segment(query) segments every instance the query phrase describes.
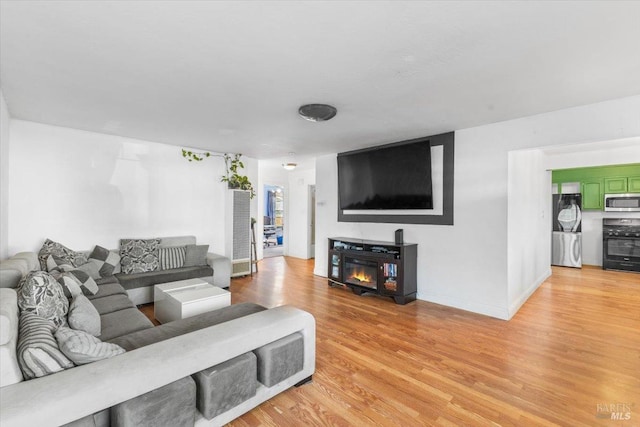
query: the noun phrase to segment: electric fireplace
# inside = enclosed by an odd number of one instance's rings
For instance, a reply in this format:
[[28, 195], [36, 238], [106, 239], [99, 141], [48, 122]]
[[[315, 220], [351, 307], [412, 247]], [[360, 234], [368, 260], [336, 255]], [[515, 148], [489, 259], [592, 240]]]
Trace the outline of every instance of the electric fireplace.
[[375, 261], [351, 257], [346, 256], [344, 259], [343, 269], [344, 267], [343, 276], [344, 280], [347, 284], [351, 284], [373, 289], [377, 289], [377, 284], [378, 280], [377, 275], [377, 271], [378, 263]]
[[355, 295], [370, 294], [392, 297], [397, 304], [405, 304], [416, 299], [417, 289], [417, 244], [388, 242], [346, 238], [328, 238], [328, 245], [327, 275], [329, 286], [337, 286], [351, 289]]

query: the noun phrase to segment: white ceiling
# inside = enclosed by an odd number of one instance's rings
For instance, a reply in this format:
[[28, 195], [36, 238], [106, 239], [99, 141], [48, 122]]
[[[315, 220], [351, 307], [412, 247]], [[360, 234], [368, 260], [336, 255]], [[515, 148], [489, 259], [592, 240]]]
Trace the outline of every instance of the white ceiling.
[[[11, 114], [15, 118], [220, 152], [231, 151], [262, 159], [286, 157], [290, 151], [302, 156], [342, 151], [454, 130], [611, 99], [640, 94], [640, 2], [484, 2], [425, 2], [413, 1], [343, 2], [109, 1], [2, 1], [0, 13], [0, 83]], [[329, 122], [311, 123], [297, 116], [297, 108], [303, 103], [330, 103], [338, 108], [338, 115]]]

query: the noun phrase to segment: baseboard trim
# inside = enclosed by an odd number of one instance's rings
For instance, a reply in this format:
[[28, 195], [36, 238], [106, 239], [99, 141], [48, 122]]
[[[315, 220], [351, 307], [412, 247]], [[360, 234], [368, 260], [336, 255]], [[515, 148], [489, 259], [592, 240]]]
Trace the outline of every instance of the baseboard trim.
[[546, 280], [550, 277], [552, 273], [551, 268], [550, 268], [542, 274], [520, 297], [509, 306], [509, 315], [508, 319], [510, 320], [519, 310], [529, 298], [541, 285]]

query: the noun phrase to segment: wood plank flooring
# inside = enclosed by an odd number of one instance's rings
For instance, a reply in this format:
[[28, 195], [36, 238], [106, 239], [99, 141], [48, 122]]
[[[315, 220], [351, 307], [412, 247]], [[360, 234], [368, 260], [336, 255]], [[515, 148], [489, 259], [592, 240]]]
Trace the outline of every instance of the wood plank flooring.
[[[379, 425], [384, 426], [551, 426], [640, 426], [640, 274], [605, 271], [595, 268], [554, 268], [552, 276], [534, 294], [511, 321], [503, 321], [422, 301], [399, 307], [391, 299], [374, 296], [357, 296], [345, 289], [328, 287], [326, 279], [312, 276], [313, 261], [281, 257], [261, 260], [259, 273], [250, 278], [232, 279], [232, 303], [251, 301], [271, 307], [284, 304], [291, 304], [312, 313], [317, 320], [317, 369], [312, 383], [286, 391], [232, 422], [231, 427], [312, 425], [353, 426]], [[616, 409], [625, 420], [610, 420], [611, 404], [619, 405]]]

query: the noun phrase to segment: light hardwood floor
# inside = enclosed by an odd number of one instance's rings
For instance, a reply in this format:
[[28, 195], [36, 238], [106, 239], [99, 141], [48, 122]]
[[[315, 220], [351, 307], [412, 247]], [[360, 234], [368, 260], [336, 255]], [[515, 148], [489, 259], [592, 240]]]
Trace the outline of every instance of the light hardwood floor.
[[[270, 307], [289, 303], [312, 313], [317, 321], [317, 368], [312, 383], [286, 391], [232, 422], [231, 426], [288, 426], [311, 425], [360, 426], [372, 425], [409, 426], [431, 425], [452, 426], [526, 426], [530, 425], [595, 426], [640, 426], [640, 274], [604, 271], [596, 268], [554, 268], [552, 276], [532, 296], [511, 321], [503, 321], [422, 301], [399, 307], [391, 299], [374, 296], [356, 296], [346, 289], [328, 287], [326, 279], [312, 276], [313, 262], [279, 256], [259, 262], [260, 272], [252, 277], [231, 280], [232, 303], [251, 301]], [[630, 420], [607, 420], [611, 404], [621, 404], [616, 410], [629, 414]]]

